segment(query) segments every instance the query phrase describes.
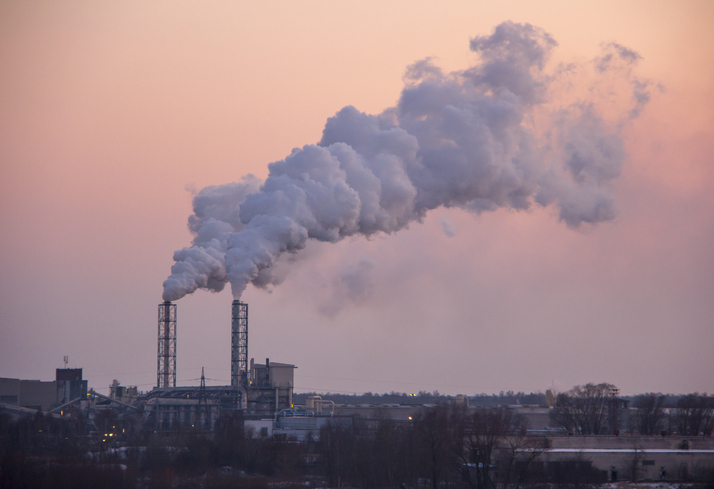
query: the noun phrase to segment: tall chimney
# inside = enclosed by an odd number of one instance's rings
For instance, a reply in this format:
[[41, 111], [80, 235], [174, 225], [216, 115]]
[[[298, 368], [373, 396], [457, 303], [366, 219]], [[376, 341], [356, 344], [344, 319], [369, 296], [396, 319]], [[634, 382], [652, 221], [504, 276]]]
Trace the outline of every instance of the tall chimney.
[[235, 299], [232, 304], [232, 321], [231, 356], [231, 385], [235, 387], [247, 387], [248, 381], [248, 373], [247, 369], [248, 355], [248, 304]]
[[169, 301], [166, 301], [158, 305], [158, 344], [157, 367], [157, 387], [161, 388], [176, 387], [176, 330], [177, 306]]

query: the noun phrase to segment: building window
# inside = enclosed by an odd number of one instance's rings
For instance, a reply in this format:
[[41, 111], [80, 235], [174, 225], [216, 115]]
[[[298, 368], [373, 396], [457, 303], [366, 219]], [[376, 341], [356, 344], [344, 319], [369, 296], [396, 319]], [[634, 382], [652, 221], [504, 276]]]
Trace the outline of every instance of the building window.
[[643, 460], [642, 463], [643, 466], [653, 466], [655, 465], [655, 461], [653, 460]]

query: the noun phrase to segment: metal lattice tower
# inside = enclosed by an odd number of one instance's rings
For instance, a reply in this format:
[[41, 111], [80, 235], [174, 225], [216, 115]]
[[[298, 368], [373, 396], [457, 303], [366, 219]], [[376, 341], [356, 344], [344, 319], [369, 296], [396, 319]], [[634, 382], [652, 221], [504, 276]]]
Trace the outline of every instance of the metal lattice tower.
[[234, 300], [232, 304], [232, 340], [231, 344], [232, 348], [231, 353], [231, 385], [234, 387], [247, 387], [248, 379], [248, 304], [240, 302], [239, 300]]
[[205, 379], [204, 369], [202, 366], [202, 371], [201, 376], [199, 392], [199, 410], [197, 423], [200, 430], [210, 430], [210, 421], [208, 416], [207, 407], [207, 402]]
[[176, 328], [177, 310], [176, 305], [168, 301], [166, 301], [158, 305], [158, 344], [157, 367], [157, 387], [161, 388], [176, 387]]

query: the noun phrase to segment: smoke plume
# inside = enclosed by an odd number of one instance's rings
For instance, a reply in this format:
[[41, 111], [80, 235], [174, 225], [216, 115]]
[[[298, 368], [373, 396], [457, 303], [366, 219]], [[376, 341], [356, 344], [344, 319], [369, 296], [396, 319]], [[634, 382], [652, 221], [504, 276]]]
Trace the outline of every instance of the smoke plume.
[[204, 188], [195, 196], [188, 228], [196, 235], [191, 246], [175, 252], [171, 275], [164, 283], [164, 300], [176, 300], [200, 288], [219, 292], [230, 281], [234, 297], [239, 298], [249, 283], [262, 287], [279, 284], [285, 277], [272, 268], [282, 254], [302, 251], [309, 239], [335, 243], [349, 236], [396, 232], [440, 207], [457, 207], [477, 213], [504, 208], [527, 211], [532, 205], [552, 206], [564, 223], [574, 228], [613, 219], [617, 213], [610, 183], [620, 175], [624, 155], [621, 131], [624, 124], [637, 115], [648, 99], [649, 83], [635, 78], [631, 69], [641, 56], [617, 43], [606, 46], [604, 54], [589, 65], [594, 77], [606, 77], [614, 71], [625, 80], [629, 104], [615, 120], [606, 120], [592, 98], [559, 105], [559, 76], [577, 69], [570, 65], [547, 73], [546, 66], [556, 42], [548, 33], [531, 25], [506, 22], [496, 27], [492, 35], [473, 38], [469, 47], [480, 59], [474, 67], [446, 74], [427, 58], [407, 67], [404, 88], [396, 105], [375, 116], [363, 113], [349, 105], [327, 120], [320, 142], [294, 149], [285, 159], [269, 164], [269, 175], [264, 182], [250, 175], [240, 182]]
[[319, 310], [325, 315], [332, 316], [336, 314], [348, 304], [361, 304], [367, 301], [372, 294], [374, 287], [374, 283], [372, 277], [372, 272], [375, 266], [374, 262], [368, 257], [364, 256], [357, 262], [344, 267], [333, 280], [332, 287], [332, 294], [319, 306]]

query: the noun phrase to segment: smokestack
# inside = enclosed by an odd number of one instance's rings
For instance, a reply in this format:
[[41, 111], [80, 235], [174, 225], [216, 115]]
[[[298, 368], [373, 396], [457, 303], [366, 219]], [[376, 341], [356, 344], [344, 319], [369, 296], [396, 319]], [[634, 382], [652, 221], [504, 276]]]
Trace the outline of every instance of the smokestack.
[[177, 306], [168, 300], [158, 305], [158, 344], [157, 367], [157, 387], [161, 388], [176, 387], [176, 330]]
[[248, 381], [247, 363], [248, 357], [248, 304], [244, 303], [239, 300], [232, 301], [232, 314], [231, 369], [231, 385], [234, 387], [247, 387]]

